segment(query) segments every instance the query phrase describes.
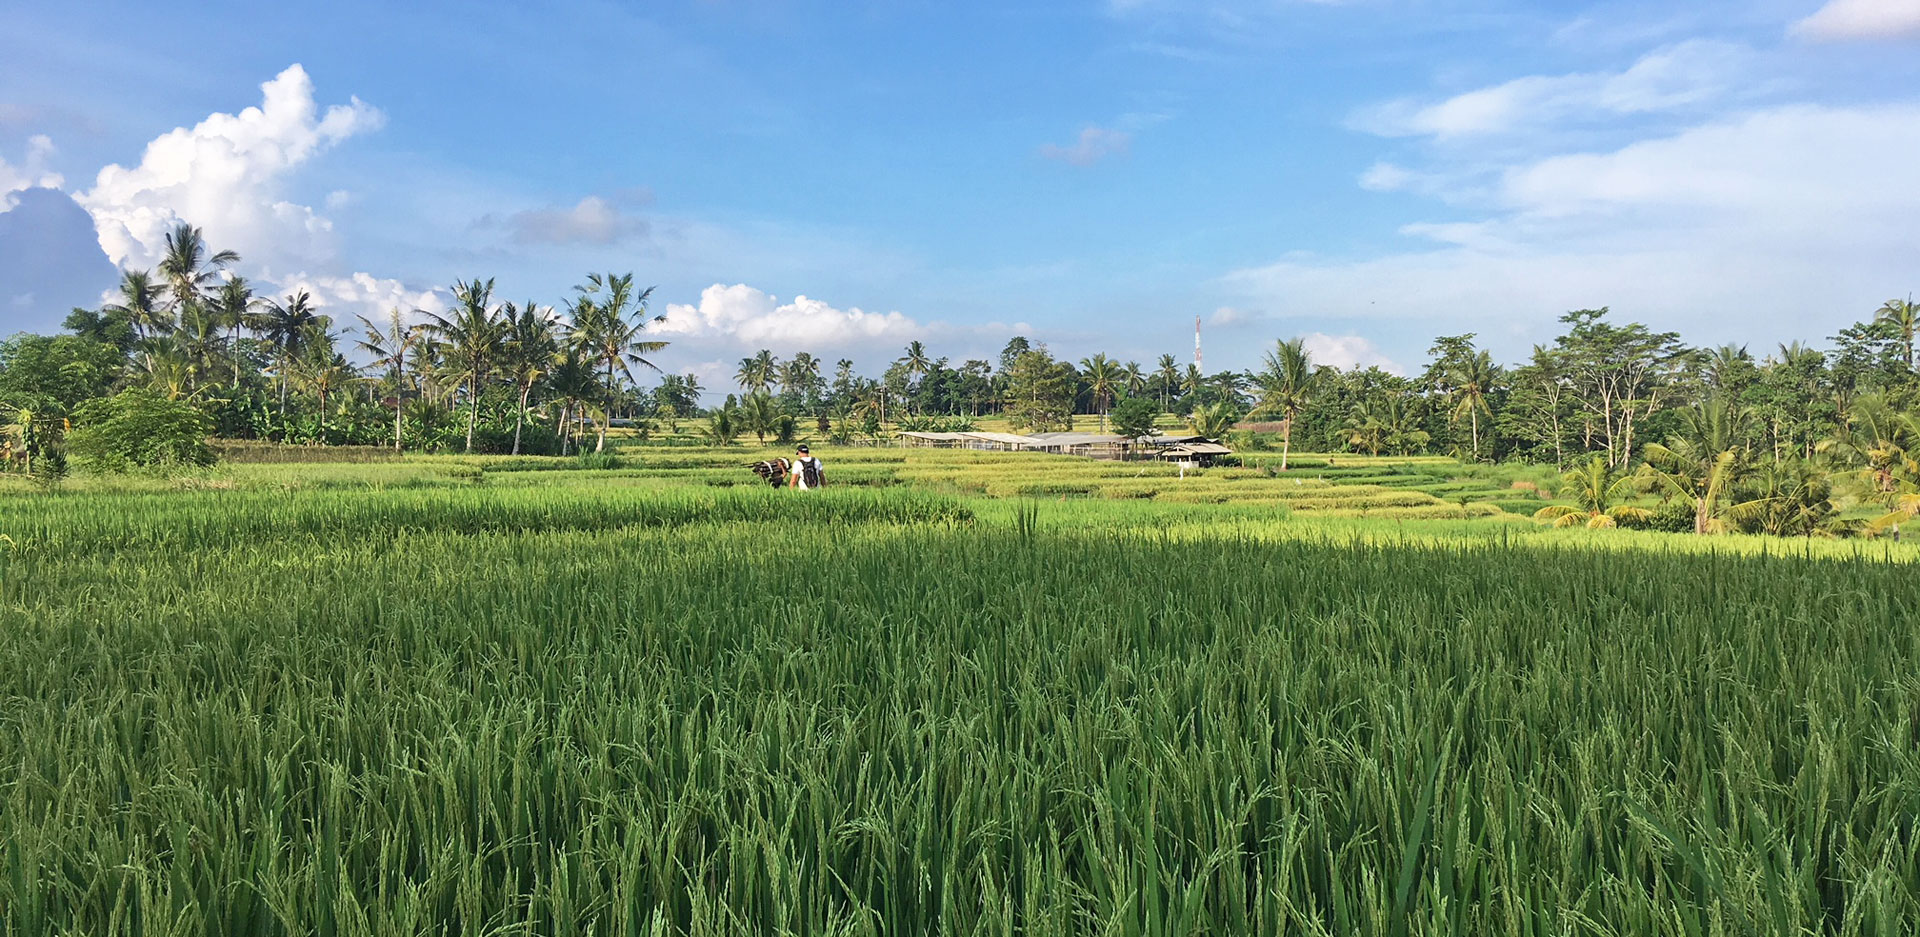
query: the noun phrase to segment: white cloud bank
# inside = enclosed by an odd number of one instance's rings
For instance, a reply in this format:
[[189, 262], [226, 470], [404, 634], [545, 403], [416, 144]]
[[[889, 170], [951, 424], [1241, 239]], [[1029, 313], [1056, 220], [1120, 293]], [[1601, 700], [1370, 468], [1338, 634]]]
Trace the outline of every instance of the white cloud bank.
[[1920, 0], [1831, 0], [1813, 14], [1793, 25], [1790, 32], [1797, 36], [1820, 40], [1879, 39], [1920, 38]]

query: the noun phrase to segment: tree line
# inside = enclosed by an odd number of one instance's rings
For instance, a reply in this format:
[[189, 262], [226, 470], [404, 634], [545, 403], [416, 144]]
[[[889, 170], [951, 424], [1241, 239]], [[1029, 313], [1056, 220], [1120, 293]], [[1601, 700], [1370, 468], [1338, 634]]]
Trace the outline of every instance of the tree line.
[[[760, 351], [739, 361], [723, 404], [702, 406], [707, 389], [691, 374], [665, 374], [654, 360], [668, 346], [647, 330], [662, 320], [632, 274], [591, 274], [561, 303], [501, 300], [491, 279], [456, 282], [446, 311], [393, 310], [379, 321], [338, 322], [306, 291], [266, 297], [233, 270], [239, 255], [210, 248], [198, 228], [179, 223], [155, 269], [124, 271], [114, 303], [72, 311], [59, 335], [21, 334], [0, 344], [0, 401], [9, 416], [3, 447], [9, 464], [63, 454], [68, 432], [144, 407], [149, 420], [187, 421], [213, 436], [310, 444], [382, 445], [411, 450], [559, 454], [603, 448], [613, 426], [725, 444], [740, 438], [884, 438], [897, 428], [962, 429], [993, 415], [1031, 432], [1093, 425], [1144, 434], [1169, 414], [1202, 434], [1280, 450], [1282, 468], [1294, 449], [1391, 455], [1448, 454], [1470, 462], [1525, 461], [1585, 470], [1593, 458], [1609, 477], [1691, 463], [1694, 487], [1731, 490], [1769, 473], [1864, 472], [1870, 489], [1893, 506], [1913, 491], [1920, 376], [1915, 367], [1916, 303], [1892, 299], [1816, 348], [1797, 341], [1756, 352], [1746, 346], [1690, 347], [1675, 333], [1615, 321], [1605, 307], [1561, 315], [1561, 334], [1516, 364], [1499, 365], [1471, 333], [1437, 337], [1418, 375], [1317, 364], [1302, 339], [1277, 341], [1257, 368], [1206, 373], [1168, 353], [1145, 365], [1098, 353], [1072, 361], [1025, 337], [1013, 337], [994, 359], [950, 360], [915, 340], [873, 377], [860, 374], [852, 360]], [[1706, 470], [1724, 460], [1719, 482]]]

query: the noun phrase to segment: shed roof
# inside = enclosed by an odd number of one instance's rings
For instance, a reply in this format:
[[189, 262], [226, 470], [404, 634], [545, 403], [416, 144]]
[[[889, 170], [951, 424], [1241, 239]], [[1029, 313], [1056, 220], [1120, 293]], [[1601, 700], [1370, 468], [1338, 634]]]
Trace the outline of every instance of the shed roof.
[[1227, 447], [1214, 442], [1194, 442], [1171, 445], [1159, 451], [1162, 456], [1185, 455], [1222, 455], [1231, 454], [1231, 450]]

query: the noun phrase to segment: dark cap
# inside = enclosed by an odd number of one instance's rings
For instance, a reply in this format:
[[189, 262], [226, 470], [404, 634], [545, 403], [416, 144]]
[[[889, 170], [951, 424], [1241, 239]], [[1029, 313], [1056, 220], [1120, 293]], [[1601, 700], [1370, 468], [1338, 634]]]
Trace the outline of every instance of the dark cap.
[[810, 452], [808, 445], [804, 444], [800, 444], [797, 448], [797, 452], [805, 454]]

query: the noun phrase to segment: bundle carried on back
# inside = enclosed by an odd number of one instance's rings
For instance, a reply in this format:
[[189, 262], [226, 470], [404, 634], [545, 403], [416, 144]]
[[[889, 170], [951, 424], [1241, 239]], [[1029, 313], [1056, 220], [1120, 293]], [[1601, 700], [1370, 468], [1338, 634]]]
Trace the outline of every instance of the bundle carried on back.
[[773, 459], [750, 463], [747, 467], [768, 482], [771, 487], [778, 488], [785, 486], [792, 464], [784, 458]]

